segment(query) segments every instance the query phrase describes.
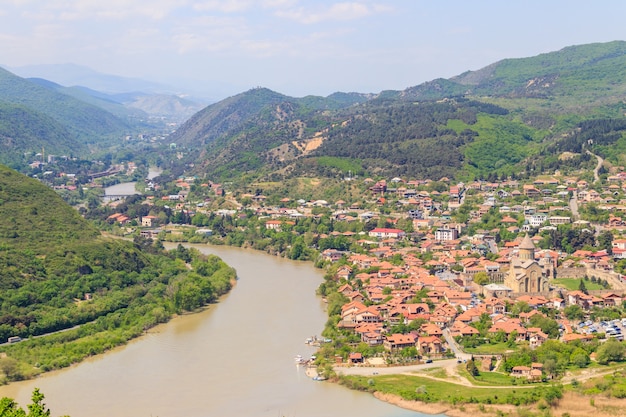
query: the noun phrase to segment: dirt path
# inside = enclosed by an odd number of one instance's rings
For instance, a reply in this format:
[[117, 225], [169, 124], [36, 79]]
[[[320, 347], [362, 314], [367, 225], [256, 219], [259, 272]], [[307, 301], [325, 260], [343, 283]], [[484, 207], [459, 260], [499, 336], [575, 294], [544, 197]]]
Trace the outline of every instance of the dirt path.
[[[423, 377], [433, 380], [444, 382], [475, 388], [498, 389], [506, 389], [513, 388], [518, 389], [531, 388], [535, 388], [537, 384], [519, 385], [478, 385], [474, 384], [459, 372], [459, 365], [456, 360], [444, 360], [426, 364], [405, 366], [389, 367], [334, 367], [336, 373], [346, 375], [358, 375], [362, 376], [373, 375], [392, 375], [397, 374]], [[587, 369], [578, 374], [566, 374], [559, 382], [566, 384], [576, 380], [582, 382], [586, 380], [611, 374], [617, 370], [615, 367], [609, 370], [591, 369]], [[449, 377], [444, 378], [437, 377], [424, 372], [435, 368], [443, 368]]]
[[601, 157], [595, 154], [588, 150], [586, 150], [587, 153], [597, 158], [597, 164], [594, 170], [594, 182], [598, 182], [600, 180], [599, 175], [599, 171], [604, 161]]

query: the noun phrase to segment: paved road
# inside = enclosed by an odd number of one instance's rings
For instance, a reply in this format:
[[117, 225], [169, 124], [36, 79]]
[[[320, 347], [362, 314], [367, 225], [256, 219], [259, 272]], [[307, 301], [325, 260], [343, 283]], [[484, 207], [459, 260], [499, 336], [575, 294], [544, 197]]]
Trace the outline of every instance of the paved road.
[[449, 329], [443, 329], [443, 335], [448, 345], [453, 351], [457, 359], [467, 360], [471, 360], [472, 356], [471, 354], [465, 353], [450, 334]]

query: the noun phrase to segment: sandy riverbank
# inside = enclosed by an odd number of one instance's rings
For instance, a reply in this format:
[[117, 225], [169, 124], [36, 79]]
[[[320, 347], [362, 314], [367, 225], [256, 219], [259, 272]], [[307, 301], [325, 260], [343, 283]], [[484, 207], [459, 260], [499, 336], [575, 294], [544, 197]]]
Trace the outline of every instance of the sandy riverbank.
[[[455, 406], [441, 403], [428, 403], [405, 400], [396, 395], [377, 392], [373, 395], [378, 399], [406, 409], [426, 414], [444, 414], [450, 417], [472, 417], [478, 415], [496, 415], [498, 411], [511, 415], [517, 415], [517, 407], [510, 405], [485, 405], [483, 410], [476, 404], [467, 404]], [[601, 397], [582, 396], [568, 391], [563, 397], [557, 406], [551, 408], [552, 415], [559, 416], [568, 414], [572, 417], [613, 417], [626, 415], [626, 399], [620, 399]], [[531, 411], [538, 411], [537, 407], [530, 407]]]

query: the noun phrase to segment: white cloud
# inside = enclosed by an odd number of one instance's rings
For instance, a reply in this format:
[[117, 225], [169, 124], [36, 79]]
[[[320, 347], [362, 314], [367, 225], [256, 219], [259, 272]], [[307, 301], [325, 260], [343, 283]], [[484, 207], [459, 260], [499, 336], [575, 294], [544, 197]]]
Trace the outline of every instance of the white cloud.
[[253, 6], [253, 2], [249, 0], [211, 0], [209, 1], [197, 2], [192, 5], [193, 9], [199, 11], [215, 11], [225, 13], [235, 13], [247, 11]]
[[334, 4], [324, 9], [313, 11], [301, 7], [277, 11], [275, 14], [280, 17], [292, 20], [305, 24], [313, 24], [325, 21], [344, 21], [360, 19], [371, 15], [390, 10], [387, 7], [378, 5], [371, 5], [361, 2], [343, 2]]
[[76, 21], [94, 19], [116, 20], [136, 18], [147, 18], [157, 20], [163, 19], [170, 15], [177, 8], [184, 7], [187, 2], [183, 0], [110, 0], [73, 0], [69, 1], [55, 0], [49, 0], [36, 4], [36, 9], [29, 9], [25, 8], [26, 1], [22, 3], [16, 2], [18, 7], [22, 9], [26, 16], [40, 19], [46, 17], [68, 21]]

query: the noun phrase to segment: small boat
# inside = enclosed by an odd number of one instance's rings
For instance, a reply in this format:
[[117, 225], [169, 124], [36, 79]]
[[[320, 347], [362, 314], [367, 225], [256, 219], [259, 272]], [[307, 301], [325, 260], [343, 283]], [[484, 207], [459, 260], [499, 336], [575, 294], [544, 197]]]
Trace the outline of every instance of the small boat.
[[306, 364], [307, 362], [308, 361], [301, 356], [302, 355], [297, 355], [295, 358], [295, 363], [299, 365], [302, 364]]

